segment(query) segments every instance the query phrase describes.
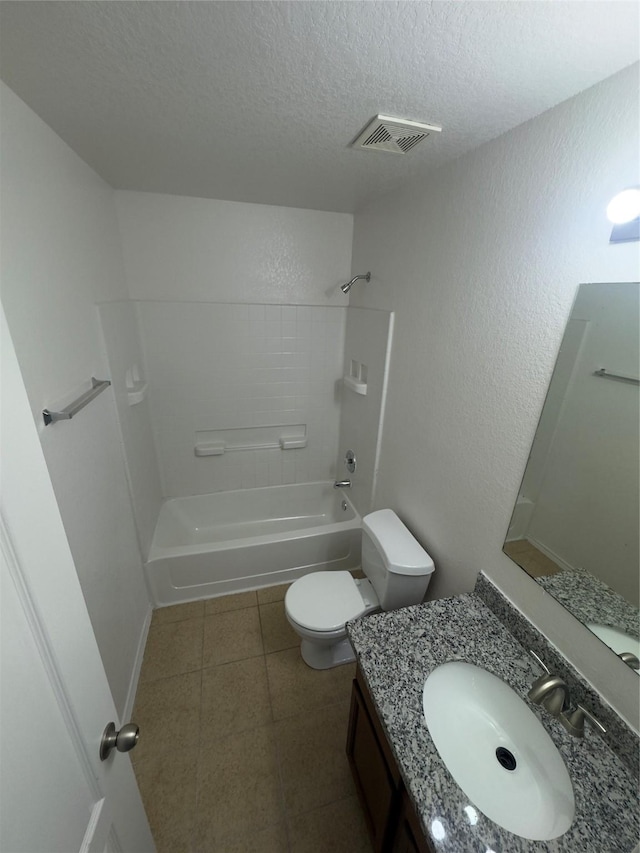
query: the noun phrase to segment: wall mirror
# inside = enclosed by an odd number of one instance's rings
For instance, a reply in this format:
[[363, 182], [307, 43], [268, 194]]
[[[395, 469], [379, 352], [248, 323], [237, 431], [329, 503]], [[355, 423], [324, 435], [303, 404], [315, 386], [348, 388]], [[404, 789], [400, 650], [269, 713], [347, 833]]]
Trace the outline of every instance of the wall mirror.
[[503, 551], [634, 669], [640, 669], [639, 615], [640, 559], [639, 546], [640, 438], [639, 371], [640, 357], [640, 284], [634, 283], [581, 284], [568, 322], [506, 538]]

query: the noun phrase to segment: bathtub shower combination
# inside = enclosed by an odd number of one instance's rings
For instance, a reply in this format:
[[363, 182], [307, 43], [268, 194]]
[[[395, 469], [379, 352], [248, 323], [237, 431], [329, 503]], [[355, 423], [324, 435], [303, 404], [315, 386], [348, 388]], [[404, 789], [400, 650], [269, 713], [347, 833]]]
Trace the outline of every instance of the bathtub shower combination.
[[180, 497], [166, 500], [161, 509], [145, 569], [148, 583], [157, 607], [289, 582], [319, 569], [354, 569], [360, 564], [361, 518], [343, 491], [335, 490], [331, 481], [222, 492], [199, 496]]

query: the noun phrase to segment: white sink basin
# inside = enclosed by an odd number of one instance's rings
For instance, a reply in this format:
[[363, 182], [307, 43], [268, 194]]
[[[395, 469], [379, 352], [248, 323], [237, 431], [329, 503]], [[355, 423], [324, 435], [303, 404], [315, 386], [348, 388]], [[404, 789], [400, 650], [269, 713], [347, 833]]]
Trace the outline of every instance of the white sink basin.
[[628, 652], [640, 659], [640, 641], [637, 639], [616, 628], [595, 623], [587, 623], [586, 627], [594, 633], [598, 638], [604, 642], [617, 654]]
[[501, 679], [472, 664], [455, 661], [438, 666], [426, 680], [423, 693], [423, 709], [428, 728], [439, 754], [456, 782], [477, 808], [498, 825], [524, 838], [535, 840], [549, 840], [562, 835], [571, 825], [575, 812], [573, 789], [566, 767], [556, 747], [540, 722], [519, 696]]

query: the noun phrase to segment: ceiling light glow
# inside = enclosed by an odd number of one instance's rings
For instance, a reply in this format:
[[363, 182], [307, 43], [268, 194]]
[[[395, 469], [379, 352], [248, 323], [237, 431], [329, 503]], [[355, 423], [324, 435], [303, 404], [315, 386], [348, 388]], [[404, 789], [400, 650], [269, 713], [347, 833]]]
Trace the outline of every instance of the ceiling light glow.
[[474, 809], [471, 805], [467, 805], [464, 809], [465, 812], [471, 825], [475, 825], [478, 821], [478, 814], [475, 808]]
[[640, 188], [630, 188], [619, 193], [612, 199], [607, 207], [607, 216], [610, 221], [615, 224], [623, 224], [632, 221], [640, 216]]
[[444, 827], [442, 823], [439, 819], [435, 819], [431, 825], [431, 831], [434, 838], [439, 841], [444, 839], [446, 834]]

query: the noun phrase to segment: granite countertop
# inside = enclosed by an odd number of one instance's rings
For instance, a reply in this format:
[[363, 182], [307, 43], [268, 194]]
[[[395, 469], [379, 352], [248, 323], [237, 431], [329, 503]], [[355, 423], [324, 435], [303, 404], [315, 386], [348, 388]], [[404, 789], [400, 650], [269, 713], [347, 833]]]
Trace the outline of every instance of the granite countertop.
[[[435, 850], [466, 853], [517, 853], [521, 851], [589, 853], [632, 852], [639, 838], [638, 782], [629, 768], [587, 724], [584, 739], [571, 737], [558, 721], [526, 699], [526, 693], [540, 672], [525, 650], [477, 594], [468, 594], [349, 621], [347, 631], [383, 726], [426, 835]], [[462, 660], [478, 665], [506, 681], [526, 702], [543, 724], [562, 755], [573, 784], [577, 813], [567, 833], [552, 841], [531, 841], [508, 832], [477, 811], [477, 820], [473, 825], [464, 809], [470, 801], [449, 774], [430, 737], [422, 712], [422, 693], [425, 679], [436, 666], [451, 660]]]
[[638, 608], [633, 605], [602, 581], [583, 569], [560, 570], [556, 574], [535, 578], [536, 582], [545, 589], [583, 623], [597, 623], [617, 628], [636, 638], [640, 637]]

